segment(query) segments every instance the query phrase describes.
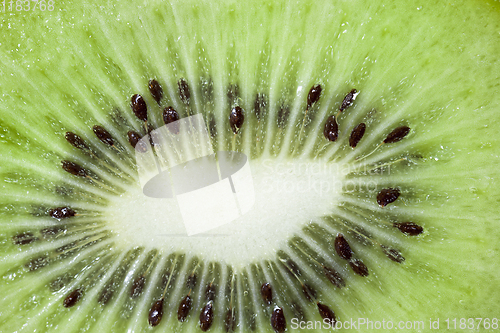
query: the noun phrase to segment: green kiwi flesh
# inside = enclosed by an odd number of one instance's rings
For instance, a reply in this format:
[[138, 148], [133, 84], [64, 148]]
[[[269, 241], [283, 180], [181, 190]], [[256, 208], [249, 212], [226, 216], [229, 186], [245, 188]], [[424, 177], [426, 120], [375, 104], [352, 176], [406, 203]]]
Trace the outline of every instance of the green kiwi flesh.
[[[55, 332], [238, 331], [279, 332], [296, 329], [295, 321], [352, 320], [423, 322], [422, 332], [429, 329], [430, 321], [439, 319], [443, 330], [447, 319], [498, 318], [499, 281], [498, 272], [498, 226], [500, 137], [494, 123], [500, 119], [500, 4], [492, 1], [426, 1], [376, 2], [360, 1], [183, 2], [103, 3], [57, 1], [54, 10], [4, 13], [0, 20], [0, 149], [1, 213], [0, 248], [0, 326], [2, 332]], [[252, 210], [234, 222], [197, 237], [186, 236], [175, 202], [144, 197], [139, 181], [134, 149], [130, 142], [169, 122], [201, 113], [215, 151], [238, 151], [248, 156], [257, 200]], [[359, 331], [377, 330], [364, 325]], [[189, 155], [183, 147], [177, 153]]]

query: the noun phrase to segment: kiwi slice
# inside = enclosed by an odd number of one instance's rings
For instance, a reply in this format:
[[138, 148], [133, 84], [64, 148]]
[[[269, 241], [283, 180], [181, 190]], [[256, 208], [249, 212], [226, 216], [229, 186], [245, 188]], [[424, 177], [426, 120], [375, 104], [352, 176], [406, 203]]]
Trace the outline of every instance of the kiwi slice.
[[[0, 165], [1, 197], [0, 326], [4, 332], [143, 332], [148, 331], [281, 332], [307, 329], [311, 323], [336, 323], [339, 328], [354, 321], [360, 331], [399, 328], [427, 331], [439, 320], [439, 329], [462, 330], [498, 328], [499, 276], [498, 272], [499, 136], [495, 124], [500, 118], [500, 38], [500, 4], [490, 1], [357, 1], [156, 2], [31, 2], [30, 12], [5, 2], [0, 43]], [[215, 152], [231, 152], [231, 161], [244, 162], [251, 174], [251, 186], [244, 191], [252, 203], [233, 220], [189, 236], [184, 214], [193, 213], [197, 222], [223, 220], [229, 208], [199, 218], [199, 208], [230, 207], [234, 196], [220, 197], [206, 194], [180, 206], [180, 194], [168, 197], [145, 195], [145, 187], [159, 172], [153, 162], [145, 181], [137, 160], [154, 150], [161, 170], [172, 156], [184, 162]], [[183, 130], [183, 126], [200, 120], [206, 129], [203, 136]], [[168, 137], [183, 137], [179, 144], [163, 144], [157, 133], [166, 127]]]

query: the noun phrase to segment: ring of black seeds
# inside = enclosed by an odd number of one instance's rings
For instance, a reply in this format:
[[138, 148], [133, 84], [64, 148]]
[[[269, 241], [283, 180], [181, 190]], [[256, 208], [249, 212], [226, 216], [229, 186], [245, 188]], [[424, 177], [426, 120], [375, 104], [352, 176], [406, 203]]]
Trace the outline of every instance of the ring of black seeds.
[[[280, 261], [292, 278], [301, 285], [304, 299], [317, 304], [319, 315], [334, 324], [336, 319], [334, 311], [327, 305], [317, 300], [318, 293], [314, 287], [307, 282], [307, 276], [303, 275], [297, 263], [290, 259]], [[334, 241], [335, 251], [341, 259], [346, 260], [353, 273], [363, 277], [370, 275], [368, 268], [360, 258], [354, 258], [354, 254], [343, 234], [339, 233]], [[203, 332], [209, 330], [216, 319], [214, 303], [216, 298], [217, 290], [215, 283], [209, 282], [206, 287], [198, 324]], [[64, 233], [70, 232], [67, 226], [44, 227], [38, 236], [31, 232], [21, 232], [11, 237], [14, 245], [23, 246]], [[231, 305], [224, 310], [220, 317], [226, 332], [233, 332], [239, 325], [237, 311], [245, 311], [246, 325], [251, 329], [255, 329], [255, 314], [250, 310], [239, 309], [233, 305], [231, 300]], [[179, 302], [177, 316], [179, 322], [184, 323], [190, 315], [193, 305], [193, 293], [197, 278], [194, 272], [186, 278], [187, 293]], [[67, 257], [80, 248], [91, 246], [99, 241], [88, 236], [61, 246], [55, 251], [60, 258]], [[159, 325], [162, 319], [165, 299], [162, 297], [152, 301], [148, 317], [149, 325], [153, 327]], [[58, 259], [49, 253], [33, 257], [23, 265], [26, 270], [35, 271], [43, 268]], [[346, 286], [346, 282], [341, 274], [331, 267], [316, 262], [327, 280], [336, 287], [341, 288]], [[138, 119], [147, 122], [147, 104], [141, 95], [136, 94], [131, 97], [131, 108]], [[382, 208], [397, 200], [401, 192], [398, 188], [385, 188], [378, 193], [376, 201]], [[135, 278], [130, 288], [130, 299], [136, 298], [143, 293], [152, 263], [149, 268]], [[271, 327], [277, 332], [284, 332], [286, 328], [286, 321], [283, 308], [276, 306], [271, 313]], [[230, 111], [229, 122], [234, 135], [239, 132], [244, 122], [244, 110], [237, 105]], [[423, 232], [423, 228], [414, 222], [395, 222], [391, 224], [407, 236], [417, 236]], [[71, 207], [57, 207], [44, 212], [58, 221], [79, 215]], [[339, 135], [337, 120], [332, 114], [326, 121], [323, 135], [330, 141], [336, 141]], [[67, 294], [63, 302], [64, 307], [73, 307], [81, 300], [89, 282]], [[256, 93], [254, 104], [254, 111], [258, 121], [264, 117], [268, 104], [266, 94]], [[406, 137], [410, 132], [409, 126], [399, 126], [389, 133], [383, 143], [395, 143]], [[97, 301], [104, 306], [113, 298], [115, 282], [114, 277], [102, 288]], [[66, 160], [62, 164], [63, 169], [74, 176], [89, 177], [88, 171], [77, 163]], [[93, 153], [83, 139], [73, 132], [66, 132], [65, 138], [73, 147], [88, 151], [89, 155]], [[272, 284], [264, 282], [260, 290], [263, 303], [268, 311], [274, 301]], [[397, 263], [402, 263], [405, 259], [399, 250], [374, 242], [388, 258]], [[354, 148], [361, 141], [367, 126], [361, 122], [352, 130], [349, 140], [349, 145]], [[96, 125], [92, 129], [100, 141], [109, 146], [114, 146], [115, 140], [104, 127]], [[322, 85], [316, 84], [310, 90], [307, 97], [307, 109], [311, 107], [321, 99]], [[163, 96], [163, 91], [157, 80], [150, 80], [148, 86], [151, 96], [159, 105]], [[178, 82], [179, 95], [183, 103], [188, 105], [190, 100], [190, 88], [185, 80], [181, 78]], [[163, 111], [163, 122], [168, 125], [180, 119], [179, 113], [171, 107], [166, 107]], [[278, 128], [285, 126], [289, 112], [288, 105], [282, 102], [277, 116]], [[347, 94], [339, 108], [340, 113], [352, 105], [358, 92], [354, 89]], [[291, 302], [288, 308], [298, 317], [305, 319], [304, 311], [295, 299], [284, 299]], [[129, 144], [134, 148], [141, 142], [141, 135], [134, 131], [127, 131]], [[228, 98], [239, 101], [238, 85], [234, 84], [228, 88]], [[209, 127], [212, 135], [216, 133], [214, 116], [209, 114]], [[226, 293], [232, 298], [236, 290], [232, 285], [226, 285]], [[61, 290], [67, 282], [54, 281], [54, 286]], [[171, 276], [169, 270], [163, 278], [162, 289], [167, 287], [167, 276]], [[148, 123], [147, 133], [151, 133], [155, 129]]]

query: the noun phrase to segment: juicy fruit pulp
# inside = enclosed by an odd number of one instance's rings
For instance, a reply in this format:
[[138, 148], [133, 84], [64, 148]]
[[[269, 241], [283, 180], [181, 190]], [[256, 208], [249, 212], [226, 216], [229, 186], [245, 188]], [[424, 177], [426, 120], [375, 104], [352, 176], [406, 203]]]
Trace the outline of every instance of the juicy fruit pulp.
[[[378, 4], [359, 2], [256, 3], [249, 6], [237, 3], [145, 3], [131, 10], [130, 5], [72, 4], [60, 1], [57, 11], [36, 16], [26, 12], [2, 17], [0, 121], [2, 201], [1, 327], [7, 331], [142, 331], [152, 326], [160, 330], [291, 330], [291, 318], [318, 320], [326, 317], [405, 321], [451, 317], [491, 318], [496, 312], [499, 281], [494, 263], [498, 252], [496, 207], [500, 198], [497, 169], [499, 140], [493, 125], [499, 110], [499, 11], [497, 3], [457, 2], [436, 5], [431, 1]], [[179, 227], [175, 206], [169, 216], [139, 194], [131, 145], [150, 126], [158, 128], [175, 116], [174, 109], [181, 118], [202, 112], [216, 149], [242, 151], [250, 158], [256, 189], [256, 209], [243, 217], [238, 237], [164, 238], [160, 229]], [[326, 196], [313, 187], [295, 193], [283, 184], [339, 180]], [[362, 122], [367, 128], [354, 150], [349, 142], [351, 131]], [[269, 180], [275, 181], [271, 191], [264, 191]], [[356, 99], [346, 97], [356, 88]], [[163, 92], [150, 80], [155, 77]]]

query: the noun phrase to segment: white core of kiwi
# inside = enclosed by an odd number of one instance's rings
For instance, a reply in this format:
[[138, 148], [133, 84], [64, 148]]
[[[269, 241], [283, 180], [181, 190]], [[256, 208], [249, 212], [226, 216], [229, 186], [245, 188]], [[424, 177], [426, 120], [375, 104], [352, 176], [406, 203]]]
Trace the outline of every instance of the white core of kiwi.
[[[277, 249], [284, 248], [287, 241], [315, 218], [327, 215], [338, 205], [338, 199], [342, 192], [343, 182], [347, 168], [335, 163], [326, 164], [320, 160], [316, 161], [279, 159], [263, 159], [252, 160], [250, 165], [255, 193], [255, 204], [250, 211], [237, 219], [199, 236], [188, 236], [179, 207], [175, 198], [159, 199], [145, 196], [140, 186], [130, 186], [125, 193], [115, 198], [104, 214], [111, 228], [118, 236], [117, 244], [123, 244], [128, 248], [136, 246], [159, 249], [167, 252], [196, 253], [201, 254], [205, 260], [215, 260], [239, 267], [243, 267], [255, 260], [270, 260], [275, 258]], [[197, 210], [196, 204], [191, 208]]]

